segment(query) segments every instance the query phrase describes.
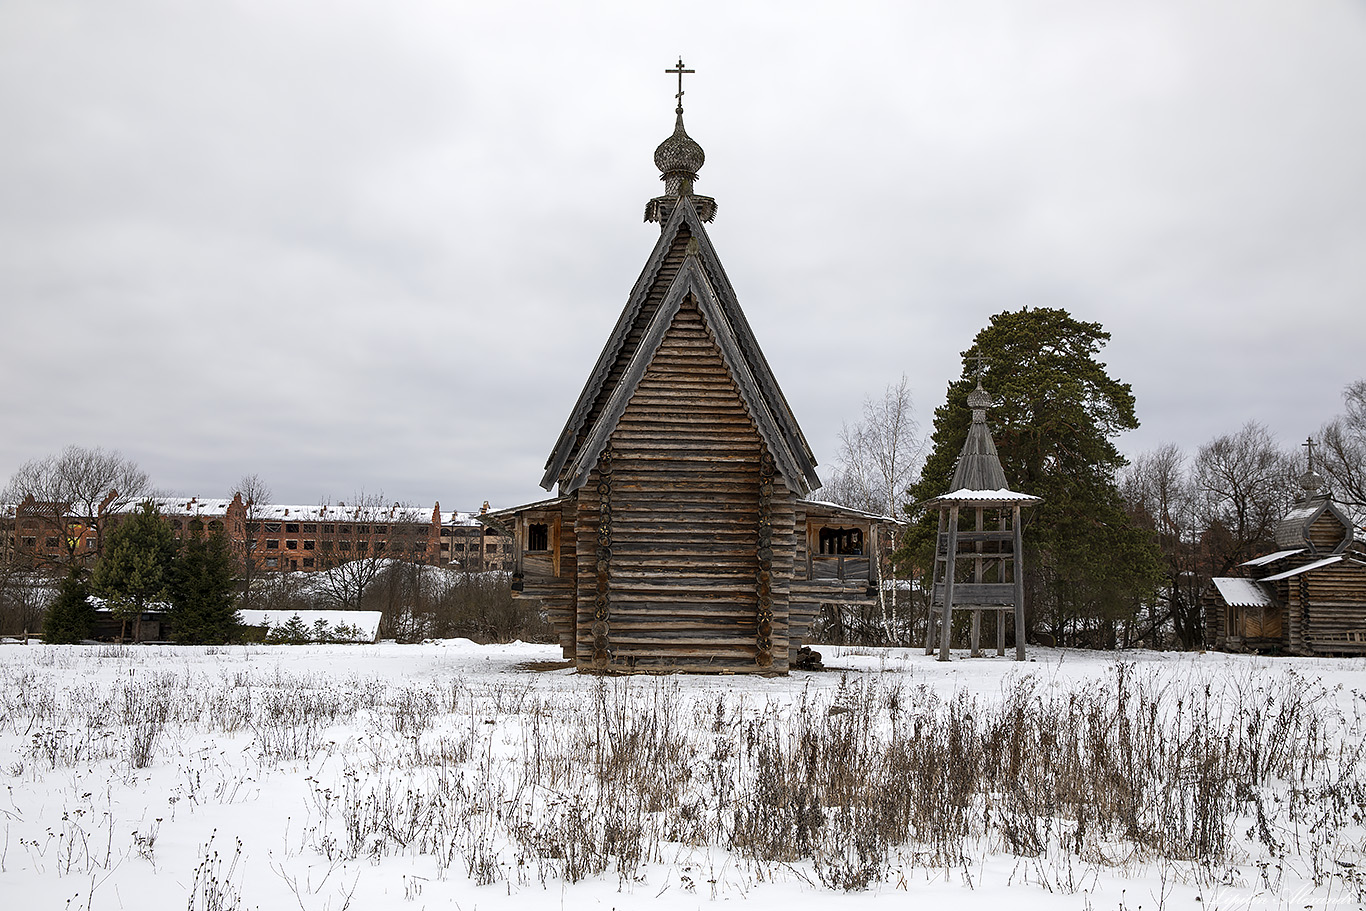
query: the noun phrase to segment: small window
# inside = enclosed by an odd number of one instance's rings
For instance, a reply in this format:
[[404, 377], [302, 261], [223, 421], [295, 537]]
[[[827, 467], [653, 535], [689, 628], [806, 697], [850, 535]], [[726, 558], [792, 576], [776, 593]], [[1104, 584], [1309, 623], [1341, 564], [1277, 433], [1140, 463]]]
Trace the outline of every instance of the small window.
[[264, 563], [267, 568], [278, 568], [278, 558], [274, 557], [266, 557]]
[[322, 532], [325, 534], [330, 534], [334, 533], [334, 526], [331, 524], [322, 524]]
[[266, 542], [266, 549], [271, 550], [279, 550], [279, 539], [268, 539]]
[[315, 540], [303, 540], [303, 549], [307, 551], [311, 551], [315, 549]]
[[299, 527], [298, 523], [287, 523], [285, 526], [285, 531], [288, 533], [299, 533]]
[[386, 542], [382, 541], [378, 541], [375, 545], [376, 552], [384, 552], [386, 548]]
[[357, 534], [369, 534], [369, 525], [360, 524], [362, 525], [357, 525], [356, 530]]
[[823, 527], [819, 533], [819, 554], [824, 555], [863, 555], [863, 533], [861, 529], [854, 529]]
[[363, 553], [368, 552], [368, 542], [364, 540], [359, 540], [356, 545], [358, 552]]
[[388, 530], [387, 525], [376, 525], [374, 529], [377, 534], [386, 534]]
[[456, 543], [454, 546], [454, 550], [457, 552], [464, 552], [466, 549], [466, 545], [463, 543]]
[[275, 522], [274, 523], [268, 522], [264, 524], [264, 530], [269, 533], [279, 533], [281, 529], [281, 523]]
[[338, 532], [342, 534], [350, 534], [350, 526], [345, 524], [337, 525]]
[[49, 548], [55, 548], [58, 544], [58, 539], [55, 537], [47, 537], [45, 540], [45, 546]]
[[298, 550], [298, 540], [286, 540], [286, 549], [293, 550]]
[[351, 549], [351, 542], [344, 540], [339, 542], [338, 541], [339, 550], [345, 552], [349, 552]]
[[440, 549], [444, 552], [449, 552], [450, 548], [449, 542], [442, 542], [440, 545]]
[[96, 540], [93, 538], [88, 538], [86, 541], [87, 549], [91, 550], [95, 549], [96, 545]]
[[549, 551], [549, 526], [544, 523], [531, 523], [528, 528], [528, 551]]
[[313, 568], [315, 564], [314, 558], [307, 557], [302, 560], [303, 568]]
[[302, 526], [302, 532], [307, 533], [316, 533], [316, 525], [313, 523], [304, 523]]
[[249, 522], [246, 527], [247, 531], [253, 535], [259, 533], [261, 529], [260, 523], [256, 522]]
[[23, 546], [32, 548], [36, 548], [36, 537], [30, 536], [24, 536], [22, 539]]

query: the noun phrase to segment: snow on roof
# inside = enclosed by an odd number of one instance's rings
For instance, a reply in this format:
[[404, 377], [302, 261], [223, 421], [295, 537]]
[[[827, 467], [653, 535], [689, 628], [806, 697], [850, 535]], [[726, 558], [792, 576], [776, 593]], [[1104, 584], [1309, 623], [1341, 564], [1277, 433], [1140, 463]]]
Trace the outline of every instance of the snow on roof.
[[1266, 577], [1262, 581], [1277, 581], [1288, 578], [1342, 561], [1344, 557], [1340, 555], [1329, 557], [1318, 561], [1300, 566], [1278, 574]]
[[313, 628], [321, 619], [330, 629], [345, 625], [360, 629], [361, 640], [373, 642], [377, 639], [380, 620], [382, 613], [378, 611], [348, 610], [277, 610], [243, 609], [238, 611], [242, 624], [249, 626], [262, 626], [270, 628], [286, 625], [296, 615], [305, 626]]
[[445, 527], [458, 526], [476, 526], [480, 524], [475, 513], [471, 512], [461, 512], [457, 511], [447, 512], [440, 512], [440, 524]]
[[129, 514], [140, 511], [144, 502], [151, 501], [161, 515], [168, 516], [195, 516], [224, 517], [232, 500], [223, 498], [171, 497], [152, 497], [125, 504], [117, 512]]
[[1013, 502], [1026, 503], [1041, 502], [1041, 498], [1035, 496], [1006, 489], [985, 490], [962, 488], [932, 499], [928, 503], [945, 502], [976, 502], [980, 501], [997, 502]]
[[1211, 580], [1226, 604], [1230, 606], [1263, 607], [1274, 605], [1274, 600], [1264, 587], [1255, 580], [1240, 578], [1216, 577]]
[[830, 501], [808, 498], [804, 498], [799, 502], [818, 507], [825, 508], [874, 520], [903, 524], [900, 520], [893, 517], [848, 506]]
[[349, 505], [338, 503], [334, 504], [304, 505], [265, 504], [253, 505], [252, 510], [255, 518], [264, 520], [293, 519], [308, 521], [370, 521], [429, 522], [431, 512], [420, 507], [403, 506], [396, 503], [392, 505]]
[[1272, 563], [1290, 556], [1304, 552], [1304, 547], [1299, 549], [1283, 550], [1247, 561], [1242, 564], [1244, 566], [1257, 567]]

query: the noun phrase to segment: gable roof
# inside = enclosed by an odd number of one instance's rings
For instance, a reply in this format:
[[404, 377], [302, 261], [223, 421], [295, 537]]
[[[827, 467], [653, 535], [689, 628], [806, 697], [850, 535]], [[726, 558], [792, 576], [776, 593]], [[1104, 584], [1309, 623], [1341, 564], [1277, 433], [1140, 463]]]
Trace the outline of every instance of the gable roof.
[[1352, 541], [1355, 535], [1355, 527], [1343, 510], [1326, 495], [1311, 495], [1294, 506], [1278, 524], [1275, 533], [1275, 542], [1279, 547], [1288, 548], [1309, 544], [1310, 549], [1317, 550], [1310, 538], [1310, 529], [1326, 511], [1342, 529], [1342, 537], [1332, 549], [1330, 553], [1342, 553]]
[[[786, 482], [800, 495], [820, 486], [813, 455], [761, 351], [690, 197], [681, 197], [673, 211], [547, 461], [541, 485], [549, 490], [558, 480], [562, 496], [579, 488], [586, 480], [668, 328], [686, 298], [695, 300], [749, 413]], [[669, 284], [656, 311], [647, 317], [641, 311], [656, 286], [667, 257], [684, 229], [690, 237], [683, 262]], [[626, 366], [610, 389], [607, 384], [615, 366], [624, 359]], [[631, 338], [639, 323], [645, 323], [635, 342]], [[597, 404], [602, 403], [590, 427], [588, 422]]]

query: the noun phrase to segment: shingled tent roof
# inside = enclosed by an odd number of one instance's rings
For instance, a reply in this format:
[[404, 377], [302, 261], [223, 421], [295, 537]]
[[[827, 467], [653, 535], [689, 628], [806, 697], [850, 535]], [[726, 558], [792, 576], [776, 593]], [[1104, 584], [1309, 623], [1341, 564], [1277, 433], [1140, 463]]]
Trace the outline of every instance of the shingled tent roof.
[[985, 420], [986, 409], [991, 405], [992, 399], [982, 386], [979, 378], [976, 388], [969, 394], [967, 403], [972, 410], [972, 423], [955, 467], [949, 493], [934, 499], [930, 503], [962, 502], [1021, 503], [1039, 502], [1040, 498], [1010, 490], [995, 444]]
[[[696, 303], [736, 385], [747, 410], [789, 487], [800, 496], [820, 486], [814, 457], [744, 315], [691, 196], [680, 196], [663, 226], [661, 234], [548, 459], [541, 485], [548, 490], [558, 482], [560, 495], [574, 492], [586, 481], [680, 306], [690, 296]], [[702, 206], [708, 215], [714, 211], [710, 199]]]

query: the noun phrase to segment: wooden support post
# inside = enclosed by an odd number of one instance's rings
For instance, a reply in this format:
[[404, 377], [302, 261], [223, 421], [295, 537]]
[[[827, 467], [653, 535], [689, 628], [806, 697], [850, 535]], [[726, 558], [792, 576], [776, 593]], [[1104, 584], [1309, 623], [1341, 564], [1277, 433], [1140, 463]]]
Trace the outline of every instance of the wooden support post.
[[938, 661], [948, 661], [952, 621], [952, 612], [959, 515], [959, 508], [956, 504], [950, 507], [948, 519], [948, 543], [946, 561], [944, 595], [941, 613], [940, 646]]
[[1018, 503], [1013, 506], [1013, 544], [1014, 550], [1012, 567], [1014, 580], [1014, 612], [1015, 616], [1016, 660], [1021, 661], [1026, 660], [1024, 614], [1024, 569], [1021, 512], [1021, 507]]
[[934, 631], [934, 593], [940, 578], [939, 546], [945, 531], [945, 510], [941, 507], [939, 514], [932, 558], [932, 578], [930, 590], [929, 606], [927, 611], [925, 641], [925, 655], [933, 655]]
[[[996, 614], [997, 657], [1005, 657], [1005, 639], [1006, 611], [998, 610]], [[1005, 582], [1008, 562], [1002, 552], [1004, 548], [1002, 544], [997, 544], [998, 559], [996, 565], [996, 582]], [[997, 509], [997, 530], [1001, 532], [1005, 531], [1006, 518], [1004, 509]]]
[[[978, 538], [974, 545], [973, 583], [980, 584], [985, 581], [984, 567], [985, 553], [984, 543], [980, 535], [984, 528], [984, 508], [979, 504], [975, 509], [975, 531], [979, 533]], [[976, 658], [981, 656], [980, 643], [982, 612], [981, 607], [973, 610], [971, 629], [970, 657]]]

